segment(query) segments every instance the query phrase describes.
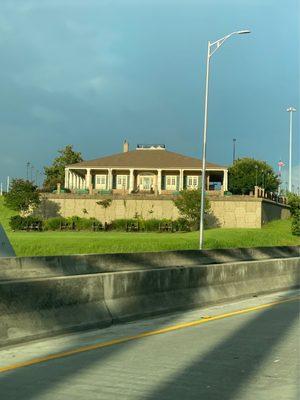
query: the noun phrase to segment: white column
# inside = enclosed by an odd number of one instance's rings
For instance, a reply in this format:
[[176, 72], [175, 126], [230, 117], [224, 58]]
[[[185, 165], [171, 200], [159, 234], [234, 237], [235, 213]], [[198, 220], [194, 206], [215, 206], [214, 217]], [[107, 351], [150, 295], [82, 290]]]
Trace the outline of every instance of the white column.
[[71, 173], [69, 169], [68, 170], [68, 179], [67, 177], [68, 185], [68, 189], [71, 189]]
[[224, 191], [228, 191], [228, 170], [224, 170], [223, 175], [223, 189]]
[[179, 187], [179, 191], [182, 191], [183, 189], [183, 171], [181, 168], [180, 173]]
[[129, 182], [129, 193], [131, 193], [134, 189], [134, 169], [130, 169]]
[[69, 189], [73, 189], [73, 174], [70, 170], [69, 173]]
[[108, 169], [108, 190], [112, 190], [112, 182], [113, 184], [112, 179], [112, 169]]
[[65, 177], [64, 186], [65, 188], [69, 188], [69, 178], [68, 180], [69, 176], [69, 171], [66, 167], [65, 172]]
[[210, 181], [210, 176], [208, 172], [206, 170], [206, 190], [209, 191]]
[[161, 169], [158, 169], [157, 172], [157, 182], [158, 190], [158, 194], [161, 194], [162, 178], [162, 173]]
[[90, 168], [87, 169], [86, 180], [86, 189], [89, 189], [90, 187], [91, 179]]

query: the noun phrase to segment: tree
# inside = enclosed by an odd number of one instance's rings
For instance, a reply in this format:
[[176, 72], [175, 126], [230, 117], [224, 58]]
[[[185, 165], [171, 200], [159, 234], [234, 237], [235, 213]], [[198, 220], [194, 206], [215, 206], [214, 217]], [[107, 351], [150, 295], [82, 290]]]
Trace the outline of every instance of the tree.
[[18, 179], [13, 179], [10, 188], [9, 192], [5, 194], [4, 201], [5, 206], [13, 210], [18, 211], [22, 213], [26, 212], [37, 207], [40, 203], [39, 192], [38, 194], [37, 187], [32, 182], [28, 180]]
[[110, 207], [112, 203], [112, 199], [103, 199], [105, 200], [98, 201], [95, 203], [101, 206], [104, 210], [104, 215], [105, 223], [106, 225], [106, 216], [107, 208], [109, 208]]
[[277, 191], [279, 180], [277, 176], [274, 172], [271, 166], [269, 166], [266, 162], [257, 160], [250, 158], [242, 158], [235, 161], [233, 165], [228, 169], [229, 175], [229, 191], [235, 194], [249, 194], [251, 190], [253, 192], [256, 185], [266, 189], [266, 191], [273, 192]]
[[[188, 221], [190, 227], [198, 229], [199, 228], [200, 218], [201, 194], [200, 190], [194, 189], [196, 190], [185, 190], [181, 191], [177, 198], [173, 200], [175, 205], [179, 211], [180, 215]], [[205, 213], [208, 213], [210, 206], [209, 202], [207, 198], [205, 198]]]
[[49, 190], [55, 190], [59, 182], [64, 187], [65, 173], [65, 167], [68, 165], [77, 163], [83, 161], [82, 157], [80, 152], [75, 152], [72, 145], [67, 145], [66, 147], [58, 151], [59, 156], [55, 158], [51, 166], [44, 168], [46, 178], [44, 182], [44, 187]]

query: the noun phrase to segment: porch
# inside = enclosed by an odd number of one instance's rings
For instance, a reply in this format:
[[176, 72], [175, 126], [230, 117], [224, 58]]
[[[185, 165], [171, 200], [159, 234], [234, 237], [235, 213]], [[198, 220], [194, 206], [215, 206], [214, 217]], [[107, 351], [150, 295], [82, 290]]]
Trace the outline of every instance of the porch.
[[[196, 189], [201, 187], [201, 170], [171, 169], [140, 169], [86, 168], [66, 168], [65, 175], [65, 188], [70, 189], [73, 193], [86, 192], [93, 194], [103, 194], [107, 193], [118, 194], [133, 194], [137, 193], [146, 194], [174, 194], [184, 189]], [[208, 169], [206, 172], [206, 190], [212, 192], [228, 191], [228, 183], [227, 170]]]

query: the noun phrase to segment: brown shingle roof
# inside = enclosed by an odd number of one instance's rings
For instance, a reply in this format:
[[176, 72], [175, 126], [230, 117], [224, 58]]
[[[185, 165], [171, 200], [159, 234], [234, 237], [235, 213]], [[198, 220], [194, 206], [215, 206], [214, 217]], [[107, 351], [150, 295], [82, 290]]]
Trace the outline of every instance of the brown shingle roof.
[[[196, 158], [190, 157], [177, 153], [164, 150], [132, 150], [134, 151], [124, 152], [88, 161], [84, 161], [76, 164], [69, 165], [68, 167], [77, 168], [94, 168], [98, 167], [109, 168], [144, 168], [155, 169], [174, 168], [195, 169], [193, 168], [202, 169], [202, 161]], [[228, 169], [226, 167], [207, 162], [207, 168], [220, 169]]]

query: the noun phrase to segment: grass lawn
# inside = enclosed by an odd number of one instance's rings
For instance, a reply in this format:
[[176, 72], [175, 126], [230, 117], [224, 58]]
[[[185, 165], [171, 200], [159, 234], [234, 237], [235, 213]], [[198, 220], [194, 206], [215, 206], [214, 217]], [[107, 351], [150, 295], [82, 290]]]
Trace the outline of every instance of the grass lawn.
[[[8, 222], [11, 215], [17, 214], [4, 208], [2, 199], [0, 199], [0, 221], [4, 227], [18, 256], [50, 255], [97, 253], [131, 252], [154, 251], [188, 249], [198, 249], [198, 232], [180, 233], [140, 233], [106, 232], [12, 232], [9, 228]], [[290, 229], [291, 222], [288, 220], [272, 221], [261, 229], [212, 229], [205, 231], [205, 248], [214, 248], [243, 247], [266, 246], [293, 245], [300, 245], [300, 238], [291, 234]]]

